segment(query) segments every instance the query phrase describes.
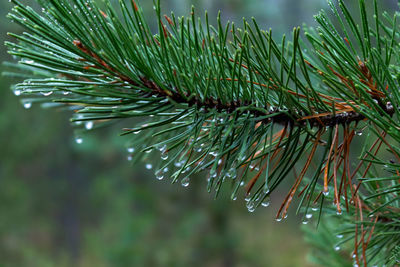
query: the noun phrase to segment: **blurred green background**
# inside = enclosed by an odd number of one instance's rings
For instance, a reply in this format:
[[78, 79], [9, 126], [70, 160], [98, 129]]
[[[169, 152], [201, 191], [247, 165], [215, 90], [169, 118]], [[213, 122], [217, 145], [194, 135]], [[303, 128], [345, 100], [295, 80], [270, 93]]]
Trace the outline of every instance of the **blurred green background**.
[[[308, 249], [299, 230], [300, 219], [291, 214], [288, 220], [277, 223], [273, 218], [281, 197], [275, 194], [270, 208], [261, 208], [252, 214], [248, 213], [243, 200], [232, 202], [225, 195], [216, 201], [206, 193], [205, 183], [195, 180], [187, 190], [177, 184], [172, 186], [168, 181], [157, 181], [152, 172], [145, 169], [143, 164], [132, 165], [127, 160], [126, 145], [130, 138], [118, 136], [121, 125], [92, 132], [84, 136], [84, 143], [79, 145], [74, 142], [74, 126], [69, 123], [70, 114], [54, 110], [44, 110], [36, 105], [27, 111], [9, 88], [17, 80], [1, 77], [0, 102], [0, 266], [212, 266], [314, 266], [307, 262]], [[223, 11], [223, 19], [240, 23], [242, 17], [255, 17], [264, 29], [273, 28], [276, 34], [286, 33], [303, 22], [314, 24], [312, 17], [320, 8], [327, 8], [326, 0], [196, 0], [162, 0], [163, 9], [167, 13], [172, 10], [179, 15], [188, 14], [191, 4], [195, 5], [199, 15], [207, 8], [211, 17], [215, 17], [219, 9]], [[1, 43], [8, 39], [6, 32], [20, 32], [20, 28], [8, 21], [5, 17], [12, 5], [5, 0], [0, 2], [0, 21]], [[144, 7], [152, 18], [152, 1], [140, 1]], [[0, 56], [1, 61], [11, 60], [3, 46]], [[396, 2], [387, 0], [379, 3], [393, 7]]]

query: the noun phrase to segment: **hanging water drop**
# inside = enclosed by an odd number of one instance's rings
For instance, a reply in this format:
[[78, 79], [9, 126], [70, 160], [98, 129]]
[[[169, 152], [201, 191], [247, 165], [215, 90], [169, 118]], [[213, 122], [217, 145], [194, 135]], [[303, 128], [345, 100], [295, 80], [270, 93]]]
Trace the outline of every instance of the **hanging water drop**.
[[149, 163], [145, 165], [145, 166], [147, 170], [151, 170], [153, 166], [151, 166], [153, 165]]
[[21, 94], [21, 90], [17, 89], [13, 91], [15, 96], [20, 96]]
[[128, 147], [130, 148], [127, 148], [127, 152], [129, 153], [133, 153], [135, 150], [136, 149], [132, 147]]
[[127, 158], [128, 161], [132, 161], [133, 159], [134, 158], [130, 155], [128, 155]]
[[247, 208], [250, 213], [251, 211], [251, 213], [255, 211], [255, 205], [253, 201], [248, 201], [246, 205]]
[[282, 218], [280, 217], [275, 219], [277, 222], [281, 222], [282, 220]]
[[167, 160], [169, 156], [168, 155], [166, 152], [162, 154], [161, 157], [162, 160]]
[[89, 121], [85, 123], [85, 126], [86, 130], [91, 130], [93, 128], [94, 124], [92, 121]]
[[26, 101], [23, 103], [23, 107], [26, 109], [30, 109], [32, 106], [32, 102]]
[[330, 195], [329, 194], [329, 190], [325, 191], [323, 191], [323, 195], [326, 196]]
[[188, 177], [186, 177], [181, 180], [181, 185], [184, 187], [188, 187], [190, 183], [190, 181]]
[[313, 215], [311, 214], [306, 214], [306, 216], [304, 216], [308, 219], [311, 219]]
[[159, 180], [163, 180], [164, 179], [164, 175], [162, 171], [160, 170], [156, 172], [156, 179]]
[[83, 138], [79, 137], [77, 137], [76, 136], [75, 141], [77, 144], [82, 144], [83, 142]]
[[307, 222], [309, 221], [305, 220], [301, 222], [303, 223], [301, 224], [307, 225], [309, 223]]
[[228, 177], [232, 179], [235, 179], [237, 177], [237, 173], [236, 168], [233, 168], [233, 167], [229, 169], [226, 175]]
[[270, 198], [268, 197], [266, 198], [265, 198], [261, 204], [263, 207], [267, 207], [270, 206]]
[[354, 133], [358, 136], [362, 136], [363, 134], [364, 133], [360, 130], [358, 131], [357, 131]]
[[343, 238], [343, 235], [339, 234], [340, 235], [335, 236], [340, 239]]
[[335, 246], [334, 250], [335, 248], [335, 251], [339, 251], [340, 250], [340, 246]]
[[44, 96], [49, 96], [54, 93], [52, 92], [54, 91], [49, 91], [45, 92], [42, 92], [40, 93]]

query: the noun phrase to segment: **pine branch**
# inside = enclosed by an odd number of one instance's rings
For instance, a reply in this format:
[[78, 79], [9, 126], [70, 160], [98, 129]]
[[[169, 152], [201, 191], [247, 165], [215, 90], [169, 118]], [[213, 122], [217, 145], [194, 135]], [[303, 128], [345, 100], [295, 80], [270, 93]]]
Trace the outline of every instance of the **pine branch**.
[[[241, 29], [229, 23], [224, 27], [218, 17], [218, 27], [209, 26], [207, 13], [204, 23], [197, 19], [193, 9], [189, 18], [162, 17], [159, 0], [155, 5], [159, 32], [153, 34], [139, 6], [133, 1], [128, 4], [121, 0], [117, 11], [108, 0], [102, 10], [95, 1], [71, 0], [38, 0], [45, 12], [40, 13], [13, 0], [15, 5], [9, 17], [28, 31], [21, 35], [11, 34], [18, 42], [8, 43], [9, 53], [21, 59], [14, 72], [31, 77], [14, 87], [15, 93], [24, 97], [25, 107], [30, 107], [33, 102], [46, 103], [74, 110], [73, 122], [85, 122], [85, 128], [89, 130], [120, 120], [130, 123], [132, 118], [141, 118], [147, 122], [123, 130], [125, 134], [136, 134], [128, 151], [139, 150], [146, 153], [134, 153], [129, 158], [147, 158], [159, 149], [163, 163], [157, 163], [156, 178], [170, 177], [173, 183], [180, 179], [183, 186], [188, 186], [193, 174], [208, 172], [208, 191], [215, 190], [217, 196], [223, 185], [231, 184], [233, 200], [241, 191], [245, 195], [249, 212], [260, 206], [268, 206], [270, 196], [285, 179], [293, 179], [293, 184], [278, 211], [277, 220], [285, 218], [294, 197], [299, 194], [301, 202], [297, 212], [303, 212], [306, 220], [309, 211], [319, 205], [327, 216], [337, 213], [347, 223], [344, 233], [353, 239], [356, 265], [375, 260], [377, 243], [389, 251], [399, 244], [391, 238], [400, 234], [397, 216], [399, 209], [400, 144], [399, 102], [399, 40], [397, 13], [392, 18], [386, 13], [380, 18], [377, 1], [374, 1], [375, 28], [371, 24], [364, 0], [360, 0], [361, 22], [359, 27], [342, 0], [337, 6], [329, 2], [338, 28], [323, 11], [316, 16], [319, 29], [303, 28], [308, 44], [302, 40], [300, 29], [295, 27], [290, 43], [284, 37], [278, 42], [272, 38], [272, 31], [262, 31], [257, 23], [244, 21]], [[363, 132], [366, 139], [362, 149], [355, 149], [353, 143]], [[353, 152], [360, 152], [358, 165], [352, 166]], [[333, 202], [334, 208], [324, 205], [325, 201]], [[154, 166], [149, 163], [145, 166], [150, 170]], [[394, 177], [384, 177], [388, 172]]]

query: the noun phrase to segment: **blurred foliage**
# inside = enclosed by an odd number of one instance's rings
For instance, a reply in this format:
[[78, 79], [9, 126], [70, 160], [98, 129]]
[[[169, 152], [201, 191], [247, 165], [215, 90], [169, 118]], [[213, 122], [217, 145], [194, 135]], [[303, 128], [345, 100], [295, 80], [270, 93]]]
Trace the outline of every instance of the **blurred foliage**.
[[[72, 138], [73, 127], [66, 122], [70, 114], [49, 112], [34, 105], [28, 113], [9, 89], [11, 80], [1, 76], [0, 105], [2, 113], [0, 117], [0, 266], [262, 266], [308, 266], [306, 259], [307, 249], [297, 226], [299, 219], [278, 223], [272, 220], [276, 207], [260, 210], [250, 215], [242, 203], [230, 202], [226, 196], [214, 202], [205, 191], [205, 181], [200, 185], [192, 183], [189, 189], [157, 181], [153, 174], [140, 165], [132, 166], [126, 159], [125, 145], [126, 139], [119, 137], [119, 125], [84, 137], [83, 145], [77, 145]], [[276, 33], [289, 31], [292, 27], [303, 22], [312, 23], [312, 15], [327, 4], [322, 0], [295, 1], [251, 0], [247, 1], [231, 0], [212, 1], [208, 0], [187, 1], [183, 0], [169, 0], [162, 4], [165, 12], [173, 10], [178, 14], [186, 14], [193, 3], [198, 10], [208, 9], [213, 18], [219, 9], [223, 11], [223, 19], [240, 22], [242, 16], [255, 17], [266, 28], [273, 27]], [[18, 31], [15, 25], [9, 23], [4, 17], [10, 6], [7, 1], [0, 1], [0, 39], [3, 44], [6, 31]], [[0, 55], [1, 61], [10, 59], [3, 48]], [[152, 10], [152, 1], [142, 1], [148, 10]], [[279, 205], [279, 195], [273, 203]], [[395, 1], [381, 1], [390, 4]]]

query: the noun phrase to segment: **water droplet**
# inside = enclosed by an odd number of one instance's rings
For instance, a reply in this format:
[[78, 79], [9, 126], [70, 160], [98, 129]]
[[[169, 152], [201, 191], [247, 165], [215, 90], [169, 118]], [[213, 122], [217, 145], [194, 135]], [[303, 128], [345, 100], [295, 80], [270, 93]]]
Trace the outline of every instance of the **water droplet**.
[[364, 133], [360, 130], [361, 131], [357, 131], [354, 133], [358, 136], [362, 136], [363, 134]]
[[92, 121], [89, 121], [85, 123], [85, 126], [86, 130], [91, 130], [93, 128], [94, 124]]
[[82, 144], [83, 142], [83, 138], [79, 137], [77, 137], [76, 136], [75, 141], [77, 144]]
[[137, 135], [138, 134], [141, 132], [140, 130], [138, 131], [132, 132]]
[[301, 224], [307, 225], [309, 223], [307, 222], [309, 221], [305, 220], [301, 222], [303, 223]]
[[127, 152], [129, 153], [133, 153], [135, 150], [135, 148], [131, 147], [129, 148], [127, 148]]
[[252, 201], [248, 201], [246, 205], [247, 208], [250, 213], [251, 211], [251, 213], [255, 211], [255, 203]]
[[17, 89], [13, 91], [15, 96], [20, 96], [22, 92], [20, 92], [22, 91]]
[[232, 168], [234, 167], [230, 168], [226, 174], [226, 176], [232, 179], [235, 179], [237, 175], [236, 168]]
[[323, 195], [326, 196], [330, 195], [329, 194], [329, 190], [325, 191], [323, 191]]
[[154, 149], [149, 149], [144, 152], [147, 153], [147, 154], [152, 152], [153, 150]]
[[181, 180], [181, 185], [184, 187], [188, 187], [190, 183], [190, 181], [188, 177], [186, 177]]
[[316, 207], [312, 208], [312, 211], [318, 211], [318, 209], [319, 208]]
[[340, 239], [343, 238], [343, 235], [339, 234], [340, 235], [335, 236]]
[[306, 214], [306, 216], [304, 216], [308, 219], [311, 219], [313, 215], [311, 214]]
[[340, 250], [340, 246], [335, 246], [334, 250], [335, 248], [335, 251], [339, 251]]
[[270, 199], [268, 196], [266, 199], [265, 198], [261, 204], [263, 207], [268, 207], [270, 204]]
[[167, 173], [169, 171], [168, 167], [165, 167], [163, 171], [165, 173]]
[[282, 218], [280, 217], [275, 219], [277, 222], [281, 222], [282, 220]]
[[54, 91], [49, 91], [45, 92], [42, 92], [40, 93], [44, 96], [49, 96], [54, 93], [52, 92]]
[[167, 160], [169, 156], [168, 155], [167, 153], [163, 153], [161, 156], [162, 161], [163, 160]]
[[160, 170], [156, 172], [156, 179], [159, 180], [163, 180], [164, 179], [164, 175], [162, 171]]
[[130, 155], [128, 155], [127, 158], [128, 161], [132, 161], [133, 159], [134, 158]]
[[145, 166], [147, 170], [151, 170], [153, 166], [151, 165], [153, 164], [148, 164], [150, 163], [146, 164]]
[[354, 252], [352, 255], [352, 258], [356, 258], [356, 254]]
[[22, 62], [25, 62], [23, 63], [29, 64], [33, 64], [34, 62], [34, 60], [26, 60]]
[[26, 109], [30, 109], [32, 106], [32, 102], [26, 101], [23, 103], [23, 107]]
[[182, 167], [182, 163], [180, 162], [176, 162], [175, 161], [174, 166], [178, 168]]
[[338, 215], [342, 215], [342, 211], [337, 211], [336, 215], [337, 214]]

